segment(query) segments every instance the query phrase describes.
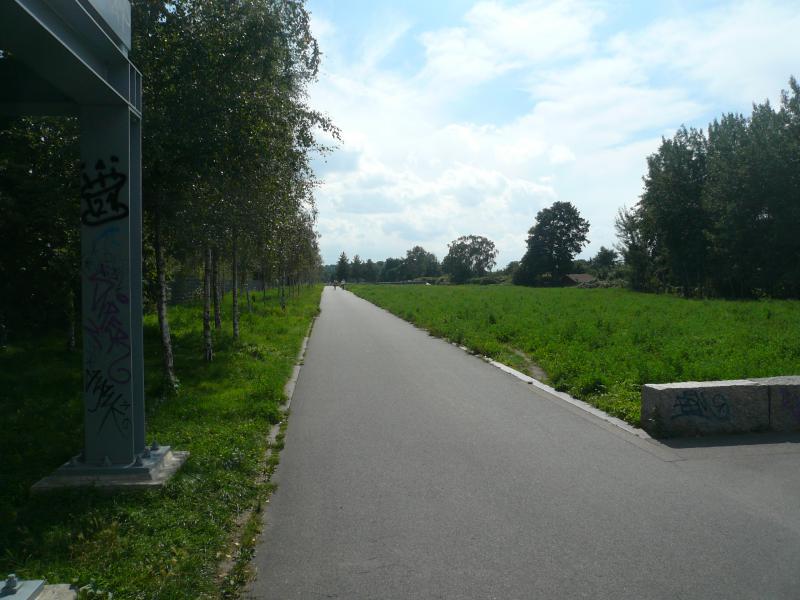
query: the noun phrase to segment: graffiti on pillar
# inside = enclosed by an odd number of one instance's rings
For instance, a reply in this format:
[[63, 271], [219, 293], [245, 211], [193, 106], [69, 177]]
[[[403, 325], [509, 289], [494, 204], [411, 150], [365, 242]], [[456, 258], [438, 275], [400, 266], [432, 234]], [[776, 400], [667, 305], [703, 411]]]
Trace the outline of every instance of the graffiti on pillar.
[[94, 404], [88, 404], [87, 409], [91, 414], [101, 411], [102, 417], [98, 426], [97, 433], [99, 434], [109, 422], [113, 424], [118, 433], [126, 435], [130, 425], [129, 411], [130, 403], [125, 401], [123, 394], [117, 391], [116, 385], [109, 381], [100, 369], [86, 369], [85, 378], [85, 392], [90, 393]]
[[128, 308], [126, 254], [121, 237], [122, 231], [118, 226], [108, 225], [91, 240], [83, 262], [83, 274], [86, 298], [84, 307], [83, 326], [88, 343], [86, 349], [85, 388], [88, 412], [100, 414], [98, 434], [111, 423], [120, 434], [127, 435], [130, 424], [129, 413], [130, 404], [123, 386], [131, 381], [130, 359], [131, 355], [131, 341], [124, 313]]
[[693, 389], [691, 390], [685, 390], [676, 396], [673, 406], [672, 419], [681, 418], [697, 418], [712, 421], [730, 421], [731, 416], [730, 406], [726, 397], [720, 393], [713, 394], [709, 400], [704, 391]]
[[89, 314], [85, 320], [84, 329], [91, 339], [94, 352], [103, 354], [104, 362], [108, 364], [107, 373], [110, 380], [116, 383], [127, 383], [132, 376], [126, 364], [131, 352], [129, 335], [119, 317], [123, 307], [129, 303], [129, 299], [121, 290], [121, 277], [118, 269], [112, 264], [101, 263], [87, 275], [92, 295]]
[[116, 169], [119, 159], [115, 156], [110, 156], [111, 167], [107, 168], [105, 162], [101, 159], [94, 165], [95, 177], [90, 177], [85, 164], [83, 168], [83, 182], [81, 188], [81, 196], [85, 206], [81, 216], [82, 223], [87, 226], [94, 227], [120, 219], [126, 218], [129, 213], [128, 207], [119, 197], [128, 177]]

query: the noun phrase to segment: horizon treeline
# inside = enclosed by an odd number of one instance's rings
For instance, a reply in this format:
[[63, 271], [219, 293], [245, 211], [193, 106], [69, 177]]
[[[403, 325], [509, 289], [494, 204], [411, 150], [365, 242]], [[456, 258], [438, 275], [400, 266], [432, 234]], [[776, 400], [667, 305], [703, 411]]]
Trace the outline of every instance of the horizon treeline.
[[346, 253], [342, 252], [336, 264], [323, 266], [323, 280], [328, 281], [363, 281], [369, 283], [406, 281], [426, 277], [438, 277], [442, 275], [441, 263], [434, 254], [417, 245], [407, 251], [405, 258], [388, 258], [383, 261], [364, 260], [357, 254], [350, 260]]
[[345, 251], [341, 253], [336, 265], [324, 265], [321, 272], [324, 281], [351, 281], [373, 283], [391, 283], [415, 280], [440, 283], [446, 280], [454, 283], [479, 282], [491, 274], [497, 253], [494, 243], [487, 238], [477, 235], [461, 236], [448, 245], [448, 253], [440, 263], [434, 254], [417, 245], [407, 251], [404, 258], [390, 258], [375, 262], [370, 259], [364, 262], [358, 254], [349, 260]]
[[776, 109], [767, 102], [753, 105], [751, 116], [729, 113], [713, 121], [706, 132], [682, 126], [671, 139], [663, 139], [659, 150], [648, 158], [643, 195], [634, 207], [620, 210], [616, 222], [620, 251], [625, 262], [631, 288], [644, 291], [677, 291], [685, 296], [762, 297], [800, 298], [800, 98], [800, 86], [793, 76], [789, 82], [789, 90], [781, 93], [780, 106]]
[[[325, 115], [307, 106], [307, 85], [316, 79], [320, 57], [303, 0], [206, 0], [132, 0], [132, 61], [143, 73], [143, 225], [145, 300], [158, 309], [166, 381], [176, 384], [167, 311], [167, 282], [174, 273], [200, 276], [203, 282], [205, 355], [208, 361], [213, 357], [214, 334], [227, 320], [236, 339], [239, 333], [239, 304], [243, 281], [254, 279], [283, 289], [318, 280], [321, 267], [313, 192], [317, 182], [311, 166], [312, 155], [329, 150], [316, 139], [315, 131], [323, 131], [338, 140], [338, 130]], [[74, 346], [80, 306], [80, 213], [78, 129], [75, 118], [21, 118], [0, 120], [0, 336], [18, 337], [37, 324], [50, 328], [63, 325]], [[230, 315], [221, 315], [222, 269], [233, 279], [233, 309]], [[0, 53], [0, 61], [14, 58]]]

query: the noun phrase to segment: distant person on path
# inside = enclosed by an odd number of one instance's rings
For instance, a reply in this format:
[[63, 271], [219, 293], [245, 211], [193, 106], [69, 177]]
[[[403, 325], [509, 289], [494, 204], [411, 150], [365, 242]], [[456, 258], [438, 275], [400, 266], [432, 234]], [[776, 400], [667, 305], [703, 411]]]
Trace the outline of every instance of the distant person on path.
[[333, 284], [334, 289], [335, 291], [338, 285], [338, 281], [337, 280], [333, 280], [332, 284]]

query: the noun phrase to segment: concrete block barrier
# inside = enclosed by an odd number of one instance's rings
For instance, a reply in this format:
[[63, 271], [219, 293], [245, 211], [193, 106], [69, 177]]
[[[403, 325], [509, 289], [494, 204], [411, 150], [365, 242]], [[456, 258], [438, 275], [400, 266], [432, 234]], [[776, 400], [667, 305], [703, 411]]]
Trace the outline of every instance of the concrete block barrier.
[[690, 382], [644, 385], [642, 392], [642, 427], [653, 435], [684, 436], [742, 432], [765, 430], [769, 428], [769, 405], [768, 388], [747, 380], [707, 382]]
[[787, 376], [758, 379], [752, 380], [763, 386], [768, 387], [770, 400], [770, 429], [774, 431], [800, 431], [800, 376]]
[[642, 387], [641, 426], [654, 436], [687, 436], [766, 431], [800, 431], [800, 375], [757, 379], [701, 382], [688, 382], [661, 384], [647, 384]]

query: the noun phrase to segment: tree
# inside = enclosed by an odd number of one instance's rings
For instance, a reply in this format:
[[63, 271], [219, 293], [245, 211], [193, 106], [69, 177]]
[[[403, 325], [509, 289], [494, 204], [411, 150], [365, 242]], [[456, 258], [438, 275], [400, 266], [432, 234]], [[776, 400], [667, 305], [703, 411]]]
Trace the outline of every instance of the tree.
[[346, 281], [349, 276], [349, 263], [348, 258], [345, 252], [342, 252], [338, 260], [336, 267], [336, 279], [340, 281]]
[[379, 281], [394, 282], [401, 280], [403, 274], [404, 260], [397, 258], [387, 258], [383, 263], [379, 276]]
[[453, 283], [463, 283], [471, 278], [484, 276], [495, 264], [495, 259], [497, 255], [497, 251], [493, 242], [485, 237], [473, 235], [459, 237], [448, 245], [449, 252], [442, 263], [442, 271], [449, 274]]
[[375, 263], [370, 258], [364, 264], [363, 273], [363, 277], [366, 282], [371, 283], [376, 283], [378, 275], [378, 270]]
[[800, 297], [800, 237], [795, 233], [800, 218], [800, 85], [791, 77], [788, 91], [782, 91], [780, 110], [775, 110], [769, 103], [755, 104], [749, 118], [739, 114], [727, 114], [709, 124], [707, 137], [700, 131], [681, 127], [671, 139], [663, 139], [658, 151], [648, 158], [648, 172], [644, 179], [644, 192], [634, 209], [620, 212], [617, 221], [620, 247], [633, 288], [659, 291], [677, 288], [685, 295], [712, 293], [735, 297], [771, 296]]
[[570, 202], [554, 202], [551, 207], [543, 209], [537, 214], [535, 225], [528, 231], [527, 249], [514, 276], [514, 284], [533, 285], [549, 279], [555, 282], [570, 271], [574, 257], [588, 241], [589, 223], [581, 217], [578, 210]]
[[618, 260], [618, 253], [614, 250], [601, 246], [601, 247], [595, 256], [589, 262], [591, 268], [599, 279], [607, 279]]
[[420, 246], [416, 246], [407, 251], [404, 261], [404, 274], [406, 279], [413, 279], [426, 276], [431, 277], [437, 276], [442, 272], [438, 261], [436, 257], [433, 253], [428, 252]]
[[[264, 282], [268, 272], [280, 281], [282, 303], [287, 282], [296, 282], [318, 258], [312, 190], [315, 183], [309, 153], [325, 149], [314, 140], [316, 127], [339, 135], [328, 119], [306, 106], [305, 86], [316, 77], [320, 55], [303, 2], [279, 0], [249, 0], [237, 3], [220, 0], [133, 0], [132, 9], [134, 40], [132, 58], [142, 71], [148, 105], [143, 130], [143, 194], [146, 224], [156, 229], [153, 238], [159, 292], [158, 299], [166, 377], [174, 380], [168, 358], [171, 353], [166, 307], [166, 265], [172, 257], [180, 263], [200, 263], [213, 271], [229, 260], [233, 280], [233, 337], [239, 333], [238, 305], [239, 275], [259, 269]], [[213, 283], [203, 293], [215, 295], [219, 282]], [[219, 324], [218, 299], [215, 303], [215, 321]], [[210, 248], [212, 259], [204, 261]]]
[[0, 131], [0, 336], [23, 337], [33, 328], [57, 327], [66, 334], [66, 347], [75, 348], [80, 298], [80, 232], [76, 217], [80, 212], [78, 130], [77, 119], [47, 118], [4, 119]]
[[357, 253], [353, 258], [350, 267], [350, 278], [354, 283], [360, 281], [363, 277], [363, 263], [359, 255]]
[[654, 274], [654, 242], [648, 234], [648, 228], [643, 225], [643, 217], [638, 207], [630, 209], [623, 207], [618, 212], [615, 222], [615, 226], [619, 242], [617, 247], [623, 258], [625, 269], [625, 274], [629, 285], [633, 290], [642, 291], [652, 289]]
[[507, 264], [505, 268], [498, 272], [506, 277], [513, 277], [519, 267], [519, 261], [512, 261]]
[[708, 218], [702, 202], [703, 184], [706, 178], [707, 143], [702, 131], [681, 127], [671, 140], [663, 139], [659, 151], [647, 158], [648, 172], [644, 179], [644, 190], [640, 202], [641, 210], [648, 216], [644, 222], [654, 225], [653, 232], [668, 267], [666, 284], [679, 285], [685, 293], [704, 282], [708, 249], [707, 239], [704, 233], [708, 228]]

